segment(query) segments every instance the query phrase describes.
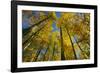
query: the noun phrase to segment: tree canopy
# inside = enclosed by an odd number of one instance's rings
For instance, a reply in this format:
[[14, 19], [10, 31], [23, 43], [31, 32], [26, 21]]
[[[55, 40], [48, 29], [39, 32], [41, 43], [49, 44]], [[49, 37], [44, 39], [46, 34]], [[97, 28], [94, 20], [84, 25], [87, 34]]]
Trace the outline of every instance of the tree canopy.
[[69, 12], [56, 12], [38, 11], [33, 11], [23, 10], [22, 13], [22, 34], [23, 32], [22, 41], [23, 57], [23, 62], [29, 62], [46, 61], [51, 61], [68, 60], [74, 60], [89, 59], [90, 57], [90, 14], [88, 13]]

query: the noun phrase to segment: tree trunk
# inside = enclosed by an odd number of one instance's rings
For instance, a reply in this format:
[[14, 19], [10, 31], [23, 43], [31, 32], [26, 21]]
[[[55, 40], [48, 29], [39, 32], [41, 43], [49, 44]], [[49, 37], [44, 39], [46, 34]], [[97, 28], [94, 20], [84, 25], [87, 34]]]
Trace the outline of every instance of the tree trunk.
[[86, 59], [87, 58], [89, 57], [87, 55], [80, 46], [76, 39], [74, 38], [75, 41], [77, 45], [82, 52], [82, 53]]
[[37, 52], [37, 53], [34, 60], [35, 62], [37, 60], [40, 53], [42, 49], [39, 49]]
[[48, 46], [46, 50], [44, 55], [43, 56], [43, 61], [45, 61], [45, 54], [46, 56], [48, 49], [49, 51], [49, 43]]
[[74, 48], [74, 44], [73, 43], [70, 35], [68, 29], [66, 25], [65, 27], [70, 40], [73, 50], [75, 58], [76, 60], [77, 58], [76, 53]]
[[63, 42], [62, 31], [62, 27], [60, 25], [60, 32], [61, 44], [61, 60], [65, 60], [64, 51]]
[[34, 61], [37, 61], [39, 54], [40, 54], [43, 47], [42, 41], [41, 44], [36, 54]]

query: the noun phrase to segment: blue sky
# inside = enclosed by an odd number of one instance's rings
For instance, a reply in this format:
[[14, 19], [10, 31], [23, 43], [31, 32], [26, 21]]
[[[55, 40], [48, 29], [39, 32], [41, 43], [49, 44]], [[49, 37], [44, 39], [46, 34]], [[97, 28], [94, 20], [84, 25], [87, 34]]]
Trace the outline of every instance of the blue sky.
[[57, 31], [61, 30], [57, 27], [55, 22], [54, 21], [52, 25], [53, 29], [52, 31], [55, 32], [53, 31]]
[[[53, 31], [57, 31], [61, 30], [57, 27], [55, 22], [54, 21], [52, 25], [53, 29], [52, 31], [55, 32]], [[60, 18], [60, 12], [56, 12], [57, 19], [58, 18]]]
[[22, 28], [25, 29], [29, 27], [29, 19], [28, 15], [23, 15], [22, 19], [23, 17], [22, 22]]
[[61, 12], [56, 12], [56, 16], [59, 18], [61, 16]]

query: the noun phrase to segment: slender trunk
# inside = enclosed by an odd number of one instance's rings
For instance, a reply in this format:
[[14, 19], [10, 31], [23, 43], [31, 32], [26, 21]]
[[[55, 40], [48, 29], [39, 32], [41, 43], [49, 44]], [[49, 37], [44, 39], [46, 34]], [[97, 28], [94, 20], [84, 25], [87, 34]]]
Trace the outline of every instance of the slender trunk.
[[43, 62], [45, 60], [45, 56], [47, 52], [49, 49], [49, 44], [43, 56]]
[[52, 16], [48, 16], [48, 17], [42, 20], [37, 23], [32, 25], [32, 26], [28, 28], [26, 32], [23, 34], [25, 35], [29, 33], [33, 27], [40, 25], [40, 23], [44, 22], [45, 21], [51, 17]]
[[77, 45], [82, 52], [85, 58], [88, 58], [87, 54], [85, 53], [79, 44], [75, 38], [74, 39]]
[[70, 40], [73, 50], [75, 58], [76, 60], [77, 58], [76, 53], [74, 48], [74, 44], [73, 43], [70, 35], [67, 27], [66, 26], [66, 30]]
[[40, 54], [43, 47], [42, 41], [40, 45], [40, 46], [36, 54], [34, 61], [37, 61], [39, 54]]
[[37, 52], [37, 53], [35, 57], [34, 61], [37, 61], [39, 55], [42, 49], [39, 49]]
[[60, 32], [61, 44], [61, 60], [65, 60], [64, 52], [63, 41], [62, 33], [62, 29], [60, 25]]

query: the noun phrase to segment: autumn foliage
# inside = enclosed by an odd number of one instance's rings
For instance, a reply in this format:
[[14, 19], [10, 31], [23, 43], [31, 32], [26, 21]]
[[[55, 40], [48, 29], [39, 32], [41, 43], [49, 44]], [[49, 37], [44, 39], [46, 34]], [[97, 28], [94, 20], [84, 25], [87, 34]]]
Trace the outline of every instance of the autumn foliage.
[[69, 12], [55, 12], [37, 11], [31, 11], [23, 10], [22, 13], [22, 24], [23, 28], [22, 33], [23, 33], [22, 40], [23, 54], [22, 56], [23, 62], [29, 62], [46, 61], [51, 61], [68, 60], [78, 60], [89, 59], [90, 57], [90, 14], [88, 13]]

